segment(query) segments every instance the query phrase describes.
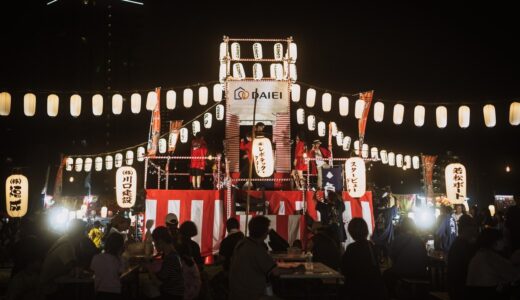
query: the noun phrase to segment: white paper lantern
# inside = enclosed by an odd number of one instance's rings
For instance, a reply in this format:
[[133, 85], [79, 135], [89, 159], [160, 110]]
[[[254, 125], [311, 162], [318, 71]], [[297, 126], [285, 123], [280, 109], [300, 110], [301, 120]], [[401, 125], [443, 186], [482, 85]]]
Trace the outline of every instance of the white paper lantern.
[[140, 162], [144, 161], [145, 157], [145, 152], [146, 152], [144, 147], [141, 146], [137, 148], [137, 161]]
[[394, 124], [398, 125], [402, 124], [404, 115], [404, 106], [401, 104], [396, 104], [395, 106], [394, 104], [393, 116], [393, 120]]
[[365, 194], [366, 190], [366, 175], [365, 164], [362, 158], [357, 157], [353, 157], [348, 159], [345, 163], [345, 171], [347, 186], [347, 191], [350, 196], [354, 198], [360, 198]]
[[283, 68], [281, 64], [277, 63], [274, 63], [270, 65], [270, 76], [272, 79], [281, 80], [283, 79]]
[[362, 117], [365, 105], [365, 101], [360, 99], [358, 99], [355, 103], [355, 117], [356, 119], [360, 119]]
[[212, 127], [212, 118], [213, 120], [212, 114], [208, 112], [204, 114], [204, 128], [208, 129]]
[[377, 122], [382, 122], [384, 117], [384, 104], [381, 102], [376, 102], [374, 106], [374, 121]]
[[277, 60], [282, 60], [283, 58], [283, 45], [281, 43], [278, 43], [274, 44], [274, 59]]
[[296, 111], [297, 120], [297, 124], [302, 125], [305, 123], [305, 110], [302, 108], [298, 108]]
[[337, 124], [333, 121], [329, 123], [330, 129], [331, 130], [331, 134], [332, 136], [336, 136], [338, 131]]
[[257, 175], [262, 178], [269, 177], [274, 173], [274, 155], [271, 142], [269, 138], [263, 137], [258, 138], [254, 138], [252, 148], [253, 161]]
[[235, 60], [240, 59], [241, 55], [240, 48], [240, 44], [236, 42], [235, 42], [231, 44], [231, 56], [233, 60]]
[[321, 121], [319, 122], [318, 123], [318, 134], [321, 138], [322, 137], [326, 135], [326, 126], [325, 122]]
[[245, 79], [246, 75], [245, 76], [245, 71], [242, 63], [236, 63], [234, 64], [233, 65], [233, 77], [236, 79], [241, 79], [239, 80]]
[[225, 42], [221, 42], [219, 48], [219, 60], [221, 61], [228, 57], [228, 51], [227, 46], [229, 45]]
[[167, 109], [172, 110], [176, 108], [176, 104], [177, 96], [176, 91], [172, 90], [168, 90], [166, 93], [166, 105]]
[[71, 116], [76, 117], [78, 117], [81, 113], [81, 96], [77, 94], [75, 94], [71, 96], [70, 101], [70, 112]]
[[133, 114], [137, 114], [140, 113], [141, 109], [141, 105], [142, 99], [141, 95], [138, 93], [133, 93], [131, 96], [131, 111]]
[[368, 158], [369, 152], [369, 148], [368, 144], [363, 144], [362, 146], [361, 155], [363, 159], [364, 157], [364, 159]]
[[114, 115], [118, 115], [122, 113], [123, 105], [123, 99], [122, 95], [118, 94], [114, 94], [112, 97], [112, 111]]
[[289, 79], [293, 82], [297, 81], [297, 68], [295, 64], [294, 63], [290, 63], [289, 66]]
[[101, 206], [100, 213], [101, 218], [107, 218], [107, 216], [108, 208], [105, 206], [103, 206], [102, 208]]
[[191, 108], [193, 103], [193, 90], [189, 88], [185, 88], [183, 92], [183, 103], [184, 107], [189, 108]]
[[117, 153], [114, 157], [114, 165], [116, 168], [120, 168], [122, 166], [123, 162], [123, 155], [121, 153]]
[[466, 171], [465, 166], [459, 163], [452, 163], [445, 167], [446, 193], [447, 197], [452, 204], [463, 204], [466, 200], [466, 195], [467, 182]]
[[496, 124], [496, 114], [494, 105], [488, 104], [483, 107], [483, 111], [485, 124], [487, 127], [494, 127]]
[[149, 91], [147, 95], [146, 108], [147, 110], [152, 111], [155, 109], [157, 102], [157, 95], [155, 91]]
[[222, 101], [223, 95], [223, 85], [219, 83], [218, 83], [213, 86], [213, 98], [215, 102], [219, 102]]
[[391, 166], [395, 166], [396, 158], [394, 153], [393, 152], [389, 152], [388, 155], [388, 165]]
[[92, 158], [88, 157], [90, 158], [86, 158], [84, 162], [84, 171], [86, 172], [90, 172], [92, 169], [92, 162], [93, 164]]
[[405, 155], [404, 158], [404, 167], [406, 167], [408, 169], [412, 167], [412, 160], [410, 155]]
[[381, 161], [383, 164], [387, 164], [388, 162], [388, 154], [386, 150], [381, 150], [380, 153]]
[[336, 137], [336, 142], [338, 146], [343, 146], [344, 137], [344, 133], [342, 131], [338, 131]]
[[0, 116], [7, 116], [10, 114], [11, 106], [11, 102], [12, 98], [10, 94], [6, 92], [1, 92], [0, 95]]
[[58, 115], [59, 109], [59, 97], [55, 94], [49, 94], [47, 98], [47, 112], [48, 116], [52, 117], [56, 117]]
[[301, 88], [299, 84], [291, 84], [291, 100], [294, 102], [299, 102], [300, 100], [300, 96]]
[[339, 108], [340, 116], [347, 116], [349, 111], [349, 99], [346, 97], [341, 97], [339, 100]]
[[194, 136], [201, 131], [201, 126], [199, 121], [195, 120], [194, 122], [193, 120], [192, 127], [192, 133]]
[[31, 117], [35, 115], [36, 109], [36, 98], [35, 94], [31, 93], [28, 93], [24, 95], [24, 112], [25, 116]]
[[225, 63], [221, 63], [219, 67], [219, 79], [220, 83], [224, 83], [226, 79], [228, 74], [227, 73], [227, 64]]
[[81, 158], [76, 158], [75, 163], [75, 171], [77, 172], [81, 172], [83, 169], [83, 159]]
[[359, 155], [360, 151], [359, 153], [360, 149], [360, 144], [359, 140], [355, 140], [357, 141], [354, 141], [354, 151], [355, 155]]
[[316, 90], [312, 88], [308, 88], [306, 94], [306, 104], [307, 106], [313, 108], [315, 104], [316, 94]]
[[125, 161], [126, 165], [131, 165], [133, 164], [134, 156], [134, 152], [131, 150], [127, 150], [125, 156]]
[[118, 205], [122, 208], [130, 208], [134, 206], [136, 201], [137, 191], [137, 172], [133, 167], [125, 166], [118, 169], [116, 173], [116, 197]]
[[262, 59], [263, 57], [263, 52], [262, 45], [259, 43], [254, 43], [253, 46], [253, 54], [255, 59]]
[[436, 123], [438, 128], [445, 128], [447, 125], [447, 108], [444, 106], [440, 106], [436, 108]]
[[114, 167], [113, 166], [114, 161], [112, 156], [108, 155], [105, 158], [105, 168], [106, 170], [110, 170]]
[[165, 153], [167, 148], [167, 142], [165, 138], [160, 138], [158, 144], [159, 148], [159, 152], [161, 153]]
[[313, 131], [315, 130], [316, 126], [316, 119], [314, 115], [309, 115], [307, 118], [307, 120], [308, 130]]
[[330, 93], [324, 93], [322, 96], [322, 108], [324, 112], [330, 112], [331, 110], [331, 105], [332, 97]]
[[208, 88], [205, 86], [200, 86], [198, 90], [199, 100], [199, 104], [203, 106], [207, 104], [208, 102]]
[[101, 171], [102, 169], [103, 163], [103, 159], [100, 157], [96, 157], [95, 160], [95, 171]]
[[100, 94], [96, 94], [92, 96], [92, 112], [94, 116], [101, 116], [103, 112], [103, 96]]
[[290, 61], [295, 62], [297, 59], [297, 44], [295, 43], [290, 43], [289, 45], [288, 52], [288, 56], [290, 60]]
[[462, 128], [468, 128], [470, 123], [470, 108], [467, 106], [460, 106], [458, 112], [458, 116], [459, 126]]
[[179, 132], [180, 138], [181, 143], [186, 143], [188, 141], [188, 137], [189, 133], [187, 128], [183, 127], [184, 128], [181, 128]]
[[221, 120], [223, 120], [224, 116], [224, 106], [222, 104], [218, 104], [215, 109], [215, 111], [216, 119], [220, 121]]
[[261, 80], [263, 77], [263, 72], [262, 65], [259, 63], [255, 63], [253, 66], [253, 78], [256, 80]]
[[396, 157], [396, 165], [398, 168], [402, 168], [403, 166], [403, 155], [401, 154], [397, 154]]
[[69, 156], [66, 160], [65, 167], [66, 171], [71, 171], [73, 168], [74, 163], [74, 159], [70, 157]]
[[421, 127], [424, 125], [425, 121], [425, 107], [421, 105], [417, 105], [414, 109], [414, 122], [415, 126], [420, 127]]
[[348, 151], [350, 150], [351, 142], [351, 138], [348, 136], [346, 136], [343, 138], [342, 147], [344, 151]]
[[495, 205], [491, 204], [492, 205], [488, 205], [488, 208], [490, 212], [491, 217], [495, 217], [494, 216], [496, 212], [496, 208]]
[[520, 124], [520, 102], [513, 102], [512, 104], [511, 102], [509, 113], [509, 121], [511, 125], [516, 126]]
[[412, 163], [413, 169], [419, 169], [420, 167], [420, 160], [418, 156], [413, 156], [412, 159]]
[[379, 158], [379, 152], [377, 147], [372, 147], [370, 151], [371, 153], [371, 159], [378, 160]]
[[8, 216], [13, 218], [22, 217], [26, 215], [28, 208], [29, 189], [28, 184], [28, 179], [24, 175], [18, 174], [9, 176], [6, 180], [5, 185], [6, 205], [6, 209]]

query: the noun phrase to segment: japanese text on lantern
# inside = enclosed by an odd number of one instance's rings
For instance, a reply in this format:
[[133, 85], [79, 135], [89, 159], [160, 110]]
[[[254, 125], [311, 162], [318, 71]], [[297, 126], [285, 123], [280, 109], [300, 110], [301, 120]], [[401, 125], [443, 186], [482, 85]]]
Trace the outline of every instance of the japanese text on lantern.
[[137, 176], [136, 171], [133, 167], [125, 166], [118, 169], [116, 175], [116, 190], [117, 202], [120, 207], [125, 208], [129, 208], [135, 205], [136, 197], [136, 192]]
[[365, 192], [366, 188], [366, 182], [365, 165], [363, 159], [358, 157], [352, 157], [347, 160], [345, 164], [346, 175], [347, 191], [351, 197], [357, 198], [363, 196]]
[[24, 216], [27, 212], [28, 207], [28, 181], [26, 177], [22, 175], [12, 175], [7, 178], [6, 183], [5, 189], [6, 193], [6, 206], [7, 212], [10, 217], [20, 217]]
[[466, 190], [467, 186], [466, 181], [467, 181], [466, 174], [466, 169], [461, 163], [457, 163], [447, 165], [445, 170], [446, 186], [446, 191], [447, 197], [452, 203], [457, 204], [463, 203], [466, 199]]

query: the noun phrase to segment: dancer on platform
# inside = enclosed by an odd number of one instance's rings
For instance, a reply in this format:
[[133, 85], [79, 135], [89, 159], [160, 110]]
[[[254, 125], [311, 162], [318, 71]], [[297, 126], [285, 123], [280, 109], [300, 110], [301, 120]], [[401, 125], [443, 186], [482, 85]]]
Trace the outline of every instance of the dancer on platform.
[[295, 146], [293, 166], [294, 166], [293, 175], [295, 185], [298, 190], [304, 189], [304, 184], [305, 182], [303, 174], [304, 171], [307, 171], [308, 167], [306, 160], [307, 152], [307, 147], [304, 140], [303, 133], [299, 132], [296, 136], [296, 141]]
[[[251, 132], [247, 132], [246, 139], [241, 139], [240, 142], [240, 150], [245, 152], [242, 156], [243, 163], [243, 167], [241, 168], [240, 177], [241, 178], [243, 179], [248, 178], [250, 163], [252, 159], [252, 141]], [[252, 182], [249, 182], [246, 184], [238, 185], [240, 186], [246, 186]]]
[[192, 189], [200, 189], [201, 187], [202, 175], [203, 177], [206, 165], [206, 159], [204, 158], [207, 154], [207, 148], [206, 143], [203, 137], [200, 133], [197, 133], [196, 138], [192, 141], [191, 152], [191, 157], [199, 157], [197, 158], [192, 158], [190, 165], [190, 170]]
[[318, 140], [314, 140], [312, 148], [309, 152], [309, 158], [316, 158], [310, 161], [311, 167], [311, 174], [317, 175], [317, 189], [322, 189], [322, 172], [324, 168], [328, 169], [330, 167], [325, 159], [329, 158], [331, 156], [331, 152], [327, 149], [320, 146], [322, 141]]

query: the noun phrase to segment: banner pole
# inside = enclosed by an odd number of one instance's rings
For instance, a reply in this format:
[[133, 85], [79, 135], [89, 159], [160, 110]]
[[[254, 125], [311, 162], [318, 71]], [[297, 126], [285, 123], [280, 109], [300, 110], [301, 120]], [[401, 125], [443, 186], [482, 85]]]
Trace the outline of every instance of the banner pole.
[[[252, 182], [252, 180], [253, 156], [249, 161], [249, 166], [248, 183], [246, 209], [246, 217], [245, 232], [245, 236], [247, 236], [250, 208], [250, 194]], [[256, 129], [255, 125], [256, 119], [256, 110], [258, 95], [258, 89], [255, 89], [255, 93], [253, 111], [253, 122], [252, 131], [251, 138], [252, 136], [251, 143], [252, 144], [253, 144], [256, 136]], [[252, 152], [251, 155], [252, 157]]]

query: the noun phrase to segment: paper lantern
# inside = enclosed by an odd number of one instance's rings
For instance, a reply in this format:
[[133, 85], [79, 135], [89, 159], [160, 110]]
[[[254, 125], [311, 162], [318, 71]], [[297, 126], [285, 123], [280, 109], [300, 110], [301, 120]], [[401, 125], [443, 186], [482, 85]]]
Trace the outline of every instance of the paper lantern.
[[229, 45], [225, 42], [221, 42], [219, 46], [219, 60], [221, 61], [228, 57], [228, 51], [227, 46]]
[[393, 116], [393, 120], [394, 124], [398, 125], [402, 124], [404, 115], [404, 106], [401, 104], [396, 104], [395, 106], [394, 104]]
[[270, 76], [272, 79], [281, 80], [283, 79], [283, 68], [281, 64], [277, 63], [274, 63], [270, 65]]
[[114, 94], [112, 97], [112, 111], [114, 115], [119, 115], [122, 113], [123, 105], [123, 99], [122, 95], [118, 94]]
[[134, 152], [131, 150], [127, 150], [125, 156], [125, 161], [126, 165], [131, 165], [133, 164], [134, 156]]
[[76, 117], [78, 117], [81, 113], [81, 96], [77, 95], [79, 94], [75, 94], [70, 97], [70, 112], [71, 116]]
[[95, 171], [101, 171], [102, 169], [103, 163], [103, 159], [100, 157], [96, 157], [94, 162], [95, 164]]
[[365, 105], [365, 101], [358, 99], [355, 103], [355, 117], [356, 119], [360, 119], [362, 117]]
[[118, 205], [122, 208], [130, 208], [134, 206], [136, 201], [137, 189], [137, 172], [133, 167], [125, 166], [118, 169], [116, 173], [116, 197]]
[[189, 88], [185, 88], [183, 92], [183, 103], [184, 107], [189, 108], [191, 108], [193, 103], [193, 90]]
[[404, 167], [406, 167], [408, 169], [412, 167], [412, 160], [410, 155], [405, 155], [404, 158]]
[[326, 126], [325, 122], [321, 121], [319, 122], [318, 123], [318, 134], [320, 137], [324, 137], [326, 134]]
[[100, 213], [101, 218], [107, 218], [107, 216], [108, 208], [105, 206], [103, 206], [102, 208], [101, 206]]
[[395, 166], [395, 162], [396, 162], [395, 160], [396, 158], [394, 153], [393, 152], [389, 152], [388, 155], [388, 165], [391, 166]]
[[283, 58], [283, 45], [281, 43], [278, 43], [274, 44], [274, 59], [277, 60], [282, 60]]
[[343, 139], [342, 147], [344, 151], [349, 151], [351, 144], [351, 138], [349, 136], [345, 136]]
[[133, 93], [131, 96], [131, 111], [133, 114], [137, 114], [140, 113], [141, 109], [141, 105], [142, 99], [141, 95], [138, 93]]
[[307, 120], [308, 130], [313, 131], [315, 130], [316, 124], [316, 119], [314, 115], [309, 115], [307, 118]]
[[111, 170], [113, 167], [113, 162], [114, 164], [113, 157], [109, 155], [108, 154], [105, 158], [105, 169], [107, 170]]
[[239, 80], [245, 79], [246, 75], [245, 76], [245, 71], [242, 63], [234, 63], [233, 66], [233, 78], [236, 79], [241, 79]]
[[291, 100], [294, 102], [299, 102], [300, 100], [300, 96], [301, 88], [299, 84], [291, 84]]
[[305, 112], [303, 108], [298, 108], [296, 111], [297, 120], [297, 124], [302, 125], [305, 123]]
[[0, 116], [7, 116], [10, 114], [11, 106], [11, 96], [9, 93], [5, 92], [1, 92], [0, 95]]
[[315, 104], [316, 94], [316, 90], [312, 88], [308, 88], [306, 94], [306, 104], [307, 106], [313, 108]]
[[231, 44], [231, 56], [233, 60], [235, 60], [240, 59], [241, 55], [240, 48], [240, 44], [236, 42], [235, 42]]
[[59, 97], [55, 94], [49, 94], [47, 98], [47, 112], [48, 116], [52, 117], [56, 117], [58, 115], [59, 109]]
[[76, 158], [75, 163], [75, 171], [77, 172], [81, 172], [83, 168], [83, 159], [81, 158]]
[[365, 194], [366, 190], [366, 175], [365, 164], [362, 158], [357, 157], [353, 157], [346, 160], [345, 165], [345, 171], [347, 186], [347, 191], [350, 196], [354, 198], [360, 198]]
[[261, 80], [263, 77], [263, 72], [262, 65], [259, 63], [255, 63], [253, 66], [253, 78], [256, 80]]
[[359, 155], [360, 151], [359, 153], [360, 149], [360, 144], [359, 140], [355, 140], [357, 141], [354, 141], [354, 151], [355, 155]]
[[343, 145], [344, 135], [342, 131], [338, 131], [336, 137], [336, 142], [338, 146], [342, 146]]
[[183, 127], [184, 128], [181, 128], [179, 132], [180, 138], [181, 143], [186, 143], [188, 141], [188, 137], [189, 133], [187, 128]]
[[361, 155], [363, 159], [364, 157], [364, 159], [368, 158], [369, 152], [369, 148], [368, 144], [363, 144], [362, 146]]
[[144, 161], [145, 157], [145, 152], [146, 152], [144, 147], [141, 146], [137, 148], [137, 161], [140, 162]]
[[263, 57], [263, 52], [262, 45], [259, 43], [254, 43], [252, 47], [253, 47], [253, 54], [255, 59], [262, 59]]
[[444, 106], [440, 106], [436, 108], [436, 123], [438, 128], [445, 128], [447, 125], [447, 108]]
[[199, 121], [196, 120], [192, 122], [192, 133], [194, 136], [201, 131], [201, 126]]
[[377, 122], [382, 122], [384, 117], [384, 104], [381, 102], [376, 102], [374, 106], [374, 121]]
[[226, 79], [228, 74], [227, 73], [227, 64], [225, 63], [221, 63], [219, 69], [219, 79], [220, 83], [224, 83]]
[[24, 112], [25, 116], [31, 117], [35, 115], [36, 109], [36, 98], [35, 94], [31, 93], [28, 93], [24, 95]]
[[415, 126], [420, 127], [421, 127], [424, 125], [425, 119], [425, 107], [421, 105], [417, 105], [414, 109], [414, 122]]
[[6, 210], [9, 217], [23, 217], [27, 213], [28, 207], [28, 199], [29, 193], [28, 184], [28, 180], [26, 176], [19, 174], [9, 176], [6, 180], [5, 186], [6, 198]]
[[289, 45], [288, 52], [288, 56], [291, 62], [295, 62], [297, 59], [297, 44], [295, 43], [290, 43]]
[[223, 85], [218, 83], [213, 86], [213, 98], [215, 102], [219, 102], [222, 101], [223, 95]]
[[92, 169], [92, 158], [88, 157], [90, 158], [86, 158], [84, 162], [84, 171], [86, 172], [90, 172]]
[[322, 108], [324, 112], [330, 112], [331, 110], [331, 105], [332, 97], [330, 93], [324, 93], [322, 96]]
[[92, 112], [94, 116], [101, 116], [103, 112], [103, 96], [100, 94], [96, 94], [92, 96]]
[[401, 154], [397, 154], [396, 157], [396, 166], [400, 168], [404, 167], [403, 166], [403, 155]]
[[199, 104], [203, 106], [207, 104], [208, 102], [208, 88], [205, 86], [200, 86], [198, 90], [199, 100]]
[[511, 102], [509, 113], [509, 121], [511, 125], [516, 126], [520, 124], [520, 102], [513, 102], [512, 104]]
[[413, 169], [419, 169], [420, 167], [420, 160], [418, 156], [413, 156], [412, 159], [412, 163]]
[[123, 162], [123, 155], [121, 153], [117, 153], [114, 157], [114, 165], [116, 168], [120, 168], [122, 166]]
[[208, 112], [204, 114], [204, 128], [208, 129], [212, 127], [212, 118], [213, 120], [212, 114]]
[[487, 127], [494, 127], [496, 124], [496, 114], [494, 105], [488, 104], [483, 107], [483, 111], [485, 124]]
[[74, 163], [74, 159], [70, 157], [68, 157], [65, 162], [65, 170], [68, 171], [72, 171]]
[[466, 195], [467, 182], [466, 171], [465, 166], [459, 163], [454, 163], [447, 165], [445, 169], [446, 191], [447, 197], [452, 204], [463, 204], [466, 200]]
[[459, 126], [462, 128], [468, 128], [470, 123], [470, 108], [467, 106], [460, 106], [458, 112], [458, 116]]
[[380, 153], [381, 161], [383, 164], [387, 164], [388, 162], [388, 155], [386, 150], [381, 150]]
[[331, 134], [332, 136], [336, 136], [338, 131], [337, 124], [333, 121], [329, 123]]
[[223, 120], [224, 116], [224, 106], [222, 104], [218, 104], [215, 109], [215, 115], [217, 120]]
[[273, 174], [274, 170], [274, 155], [271, 142], [269, 138], [263, 137], [258, 138], [254, 138], [252, 148], [253, 161], [257, 175], [262, 178], [269, 177]]
[[146, 108], [147, 110], [152, 111], [155, 109], [157, 102], [157, 95], [155, 91], [149, 91], [147, 95]]
[[295, 64], [294, 63], [290, 63], [289, 66], [289, 79], [293, 82], [297, 81], [297, 68]]
[[160, 138], [158, 144], [159, 152], [161, 153], [165, 153], [167, 148], [167, 142], [165, 138], [161, 138], [161, 140]]
[[370, 151], [371, 153], [371, 159], [378, 160], [379, 158], [379, 152], [377, 147], [372, 147]]
[[177, 95], [175, 91], [173, 90], [168, 90], [166, 93], [166, 105], [167, 109], [171, 110], [175, 109], [176, 105]]
[[491, 204], [492, 205], [488, 205], [488, 208], [490, 212], [491, 217], [495, 217], [494, 216], [496, 212], [496, 208], [495, 205]]
[[349, 99], [346, 97], [341, 97], [339, 100], [339, 110], [340, 116], [347, 116], [349, 111]]

